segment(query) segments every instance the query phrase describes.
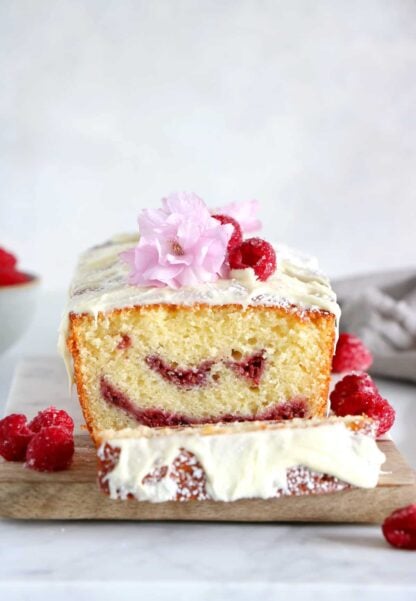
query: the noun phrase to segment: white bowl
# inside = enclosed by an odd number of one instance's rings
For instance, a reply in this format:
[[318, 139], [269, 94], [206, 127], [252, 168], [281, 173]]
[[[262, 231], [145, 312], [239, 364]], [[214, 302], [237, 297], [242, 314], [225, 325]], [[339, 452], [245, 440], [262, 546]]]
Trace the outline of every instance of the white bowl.
[[2, 353], [14, 344], [21, 337], [28, 327], [34, 315], [36, 304], [36, 298], [38, 293], [40, 281], [38, 277], [31, 274], [26, 274], [30, 278], [28, 282], [5, 286], [0, 286], [0, 353]]

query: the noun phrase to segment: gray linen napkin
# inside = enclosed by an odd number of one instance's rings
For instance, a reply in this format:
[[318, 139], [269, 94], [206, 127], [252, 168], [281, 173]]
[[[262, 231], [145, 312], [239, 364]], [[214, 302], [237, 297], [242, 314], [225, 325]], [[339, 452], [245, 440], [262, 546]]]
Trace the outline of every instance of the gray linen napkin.
[[332, 282], [342, 309], [341, 330], [353, 333], [360, 337], [370, 349], [374, 357], [374, 362], [370, 370], [374, 374], [395, 378], [401, 378], [416, 381], [416, 269], [399, 271], [352, 277]]

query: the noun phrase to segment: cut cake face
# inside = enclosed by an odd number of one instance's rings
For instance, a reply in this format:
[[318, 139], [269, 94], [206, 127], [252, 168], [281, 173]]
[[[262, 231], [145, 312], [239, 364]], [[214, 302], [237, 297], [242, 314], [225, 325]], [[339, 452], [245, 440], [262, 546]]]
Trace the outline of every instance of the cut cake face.
[[232, 272], [229, 278], [206, 284], [177, 289], [135, 287], [127, 283], [127, 270], [119, 255], [133, 244], [132, 239], [114, 241], [93, 249], [83, 256], [74, 279], [62, 335], [63, 343], [74, 369], [74, 376], [85, 418], [91, 431], [113, 428], [118, 429], [138, 425], [161, 426], [230, 421], [287, 419], [325, 415], [332, 357], [337, 325], [338, 307], [328, 281], [311, 263], [282, 247], [277, 247], [278, 266], [274, 275], [266, 283], [253, 280], [249, 275]]

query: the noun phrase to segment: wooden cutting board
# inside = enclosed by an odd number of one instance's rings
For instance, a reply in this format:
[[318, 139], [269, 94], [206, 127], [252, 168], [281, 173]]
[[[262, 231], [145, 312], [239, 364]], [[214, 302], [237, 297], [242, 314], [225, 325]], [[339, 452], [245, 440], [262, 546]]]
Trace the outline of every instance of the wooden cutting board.
[[51, 474], [34, 472], [17, 463], [0, 462], [0, 517], [20, 519], [63, 519], [74, 520], [79, 519], [225, 521], [256, 522], [292, 521], [307, 522], [346, 522], [379, 523], [394, 509], [416, 501], [416, 485], [415, 474], [400, 454], [393, 442], [386, 440], [379, 443], [387, 458], [379, 484], [374, 490], [355, 489], [319, 496], [285, 497], [269, 500], [245, 500], [229, 503], [208, 501], [154, 503], [131, 501], [113, 501], [100, 491], [96, 482], [96, 464], [95, 451], [87, 434], [81, 432], [83, 420], [76, 397], [69, 394], [66, 373], [61, 359], [56, 357], [37, 357], [26, 359], [18, 365], [8, 401], [5, 413], [22, 412], [31, 417], [46, 406], [52, 404], [65, 409], [73, 416], [76, 426], [76, 450], [73, 465], [70, 470]]
[[96, 462], [95, 451], [88, 435], [76, 435], [76, 451], [73, 465], [70, 470], [50, 474], [34, 472], [17, 463], [0, 462], [0, 516], [10, 518], [51, 520], [55, 519], [74, 520], [80, 519], [220, 521], [259, 522], [344, 522], [379, 523], [394, 509], [416, 501], [416, 483], [415, 474], [402, 457], [392, 441], [380, 441], [379, 446], [387, 458], [379, 484], [374, 490], [354, 489], [325, 495], [313, 496], [285, 497], [268, 500], [245, 500], [229, 503], [206, 501], [151, 503], [132, 500], [122, 501], [110, 499], [99, 490], [96, 481]]

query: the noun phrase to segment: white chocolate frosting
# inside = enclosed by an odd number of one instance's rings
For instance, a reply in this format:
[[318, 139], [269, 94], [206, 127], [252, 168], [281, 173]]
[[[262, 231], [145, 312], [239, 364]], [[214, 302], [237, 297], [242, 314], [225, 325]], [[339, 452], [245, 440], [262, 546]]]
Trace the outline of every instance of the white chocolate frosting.
[[210, 283], [201, 284], [196, 287], [184, 287], [177, 289], [166, 287], [142, 287], [127, 284], [129, 267], [118, 257], [120, 253], [132, 247], [138, 241], [136, 236], [124, 236], [113, 239], [105, 245], [92, 248], [82, 255], [70, 289], [69, 312], [97, 314], [128, 306], [165, 303], [190, 305], [196, 303], [205, 303], [213, 305], [233, 304], [250, 305], [295, 305], [301, 308], [325, 310], [338, 316], [339, 312], [335, 294], [331, 289], [329, 281], [320, 271], [316, 260], [298, 253], [282, 245], [276, 245], [277, 263], [276, 272], [264, 283], [256, 278], [252, 269], [232, 270], [229, 278]]
[[[141, 427], [117, 431], [107, 431], [100, 434], [101, 445], [97, 455], [103, 460], [105, 443], [120, 450], [118, 462], [112, 471], [105, 476], [111, 497], [125, 499], [130, 494], [140, 501], [162, 502], [174, 499], [176, 494], [176, 482], [168, 476], [173, 463], [182, 448], [193, 453], [203, 468], [206, 476], [206, 486], [209, 497], [217, 501], [232, 501], [244, 498], [260, 498], [265, 499], [275, 497], [277, 489], [287, 489], [287, 469], [298, 466], [304, 466], [316, 472], [328, 474], [357, 487], [370, 488], [377, 486], [380, 469], [385, 460], [384, 454], [379, 450], [373, 437], [360, 431], [355, 432], [346, 426], [346, 421], [358, 418], [330, 418], [322, 420], [291, 420], [290, 424], [258, 422], [174, 429], [170, 428], [156, 429]], [[156, 468], [168, 465], [167, 476], [156, 483], [149, 484], [144, 478]]]
[[257, 279], [252, 269], [232, 270], [229, 278], [210, 283], [201, 284], [196, 287], [183, 287], [178, 289], [134, 286], [127, 283], [129, 267], [120, 258], [120, 253], [134, 246], [138, 240], [137, 235], [121, 235], [100, 246], [91, 248], [81, 256], [69, 293], [69, 300], [61, 323], [59, 348], [69, 366], [70, 358], [66, 350], [66, 342], [69, 313], [88, 313], [95, 316], [115, 309], [139, 305], [160, 304], [170, 304], [189, 305], [200, 303], [215, 305], [238, 304], [245, 307], [258, 305], [294, 307], [298, 310], [324, 310], [335, 315], [338, 324], [340, 309], [328, 278], [321, 273], [316, 259], [301, 254], [283, 245], [275, 245], [277, 260], [277, 270], [267, 281], [262, 282]]

